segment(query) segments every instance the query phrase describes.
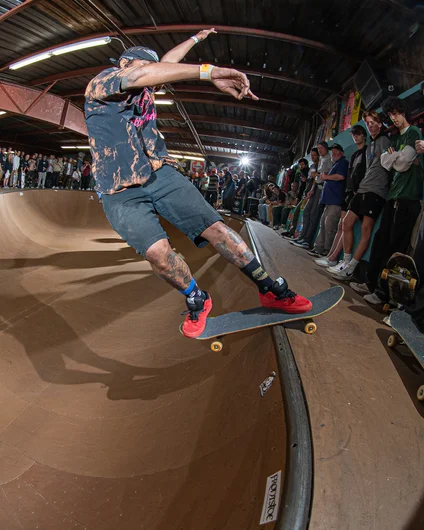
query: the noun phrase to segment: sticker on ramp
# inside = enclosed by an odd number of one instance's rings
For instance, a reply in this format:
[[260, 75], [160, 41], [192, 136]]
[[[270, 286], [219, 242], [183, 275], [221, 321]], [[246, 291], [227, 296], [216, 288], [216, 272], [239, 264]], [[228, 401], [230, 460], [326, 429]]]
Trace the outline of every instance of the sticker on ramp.
[[278, 516], [279, 501], [280, 497], [281, 481], [281, 470], [276, 473], [272, 475], [267, 478], [266, 488], [260, 523], [262, 525], [272, 522], [276, 521]]

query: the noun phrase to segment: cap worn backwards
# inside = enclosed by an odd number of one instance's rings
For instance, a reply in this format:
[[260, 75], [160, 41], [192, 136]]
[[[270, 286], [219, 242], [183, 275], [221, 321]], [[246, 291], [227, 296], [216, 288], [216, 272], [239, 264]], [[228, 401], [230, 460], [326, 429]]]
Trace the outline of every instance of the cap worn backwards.
[[133, 47], [129, 48], [124, 52], [120, 55], [119, 59], [110, 59], [111, 63], [115, 65], [115, 66], [119, 66], [120, 60], [124, 58], [131, 60], [137, 59], [150, 61], [159, 62], [159, 58], [156, 52], [146, 47], [140, 46], [136, 46], [138, 47]]

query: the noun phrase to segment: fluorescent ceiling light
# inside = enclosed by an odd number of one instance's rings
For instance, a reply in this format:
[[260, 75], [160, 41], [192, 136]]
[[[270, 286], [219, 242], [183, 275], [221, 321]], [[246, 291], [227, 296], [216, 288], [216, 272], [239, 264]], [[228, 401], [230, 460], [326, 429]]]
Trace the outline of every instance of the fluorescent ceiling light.
[[55, 56], [75, 51], [91, 47], [107, 44], [111, 42], [111, 37], [106, 37], [100, 38], [91, 39], [77, 43], [64, 46], [58, 48], [51, 51], [50, 53]]
[[202, 157], [190, 156], [188, 155], [184, 157], [189, 160], [202, 161], [206, 160]]
[[62, 149], [74, 149], [74, 150], [78, 147], [74, 146], [61, 146]]
[[169, 153], [172, 157], [180, 159], [192, 160], [199, 161], [203, 161], [205, 160], [204, 157], [199, 156], [185, 155], [174, 153], [170, 151]]
[[47, 52], [37, 54], [17, 62], [13, 63], [9, 66], [10, 69], [15, 70], [23, 67], [49, 58], [55, 56], [67, 53], [74, 51], [96, 46], [111, 43], [111, 37], [105, 37], [101, 38], [91, 39], [77, 43], [63, 46], [54, 49]]
[[2, 115], [6, 114], [6, 111], [0, 111], [0, 115]]
[[51, 56], [51, 52], [46, 52], [44, 53], [38, 54], [28, 58], [22, 60], [12, 64], [9, 67], [10, 69], [15, 70], [34, 63], [37, 62], [47, 59]]
[[90, 149], [90, 146], [84, 145], [77, 145], [76, 148], [79, 149]]
[[164, 95], [168, 92], [165, 91], [167, 90], [161, 89], [157, 91], [155, 91], [155, 95]]
[[160, 100], [155, 100], [156, 105], [170, 105], [174, 104], [174, 101], [170, 99], [158, 99]]

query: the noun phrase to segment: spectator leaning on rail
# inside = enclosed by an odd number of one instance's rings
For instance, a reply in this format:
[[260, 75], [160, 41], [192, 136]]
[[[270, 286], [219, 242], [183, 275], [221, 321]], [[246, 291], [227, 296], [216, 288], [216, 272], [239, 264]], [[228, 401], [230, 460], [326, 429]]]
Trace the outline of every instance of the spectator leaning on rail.
[[317, 148], [320, 156], [317, 171], [310, 173], [310, 176], [314, 178], [314, 183], [308, 195], [308, 202], [305, 207], [304, 212], [304, 226], [301, 234], [304, 243], [303, 248], [309, 250], [312, 246], [324, 207], [320, 202], [321, 195], [324, 184], [319, 175], [328, 173], [331, 169], [333, 165], [327, 142], [323, 141], [318, 144]]
[[328, 174], [322, 173], [319, 178], [325, 183], [321, 195], [320, 202], [324, 207], [324, 211], [321, 218], [320, 229], [313, 250], [307, 252], [314, 257], [327, 255], [332, 246], [335, 235], [336, 235], [341, 212], [341, 208], [344, 198], [345, 181], [348, 173], [349, 163], [345, 157], [343, 147], [339, 144], [333, 144], [331, 147], [333, 166]]
[[305, 192], [310, 190], [310, 187], [306, 190], [309, 173], [309, 163], [307, 159], [301, 158], [298, 163], [298, 168], [296, 169], [295, 178], [294, 182], [298, 183], [298, 203], [296, 207], [289, 227], [286, 231], [281, 234], [285, 239], [293, 240], [296, 232], [298, 221], [303, 203]]
[[383, 104], [383, 111], [391, 120], [398, 130], [397, 134], [391, 137], [391, 146], [386, 153], [381, 154], [381, 164], [388, 170], [394, 170], [393, 178], [388, 193], [388, 199], [384, 207], [380, 226], [375, 236], [367, 269], [368, 279], [367, 284], [350, 283], [351, 287], [358, 292], [365, 294], [364, 299], [373, 304], [379, 304], [388, 299], [387, 294], [378, 289], [378, 282], [381, 272], [391, 255], [396, 252], [406, 253], [410, 245], [411, 236], [416, 222], [421, 210], [421, 202], [423, 195], [423, 167], [422, 158], [416, 153], [416, 142], [422, 140], [421, 133], [417, 127], [410, 125], [408, 113], [405, 102], [395, 97], [390, 97]]
[[212, 308], [211, 294], [200, 289], [182, 257], [174, 252], [156, 214], [161, 215], [189, 237], [200, 248], [209, 242], [225, 259], [237, 267], [258, 287], [261, 304], [288, 312], [306, 312], [312, 308], [311, 302], [288, 290], [287, 282], [282, 278], [273, 282], [241, 237], [224, 223], [222, 218], [198, 193], [190, 183], [175, 169], [176, 161], [168, 154], [164, 140], [158, 133], [156, 122], [157, 118], [153, 87], [179, 81], [201, 80], [210, 81], [220, 90], [240, 100], [246, 97], [258, 99], [250, 90], [250, 84], [245, 74], [233, 69], [222, 68], [209, 65], [179, 64], [194, 45], [215, 30], [203, 31], [166, 53], [161, 62], [155, 51], [140, 46], [127, 49], [115, 63], [116, 67], [104, 70], [89, 83], [86, 90], [85, 111], [97, 190], [102, 192], [103, 207], [110, 224], [128, 244], [132, 246], [149, 261], [154, 272], [185, 296], [188, 313], [181, 328], [184, 335], [195, 338], [204, 331], [207, 316]]
[[310, 155], [311, 155], [311, 165], [309, 166], [309, 170], [306, 189], [305, 190], [305, 194], [307, 202], [304, 208], [303, 217], [303, 222], [302, 229], [300, 233], [298, 238], [291, 241], [291, 244], [303, 248], [310, 249], [310, 244], [305, 240], [305, 236], [308, 232], [311, 220], [310, 214], [312, 209], [307, 209], [307, 206], [312, 197], [315, 180], [314, 176], [317, 172], [320, 158], [319, 156], [319, 152], [317, 148], [312, 148]]
[[21, 162], [20, 153], [21, 155], [20, 151], [16, 151], [16, 152], [13, 156], [13, 163], [12, 180], [11, 184], [15, 189], [18, 185], [18, 181]]
[[[366, 173], [349, 205], [347, 214], [343, 221], [343, 240], [344, 258], [342, 262], [335, 266], [328, 269], [338, 280], [351, 280], [356, 267], [368, 248], [373, 227], [383, 208], [387, 197], [389, 181], [389, 173], [381, 164], [381, 156], [390, 146], [390, 140], [385, 136], [381, 134], [382, 124], [381, 118], [376, 111], [368, 111], [362, 115], [370, 134], [371, 140], [366, 152]], [[362, 220], [361, 231], [361, 238], [353, 256], [352, 255], [354, 237], [353, 228], [358, 219]]]
[[205, 197], [206, 201], [212, 206], [216, 205], [218, 197], [218, 190], [219, 180], [217, 170], [216, 168], [213, 168], [210, 173], [208, 180], [208, 186], [207, 191]]
[[47, 158], [47, 155], [44, 155], [40, 160], [39, 158], [38, 167], [37, 165], [38, 177], [38, 183], [37, 187], [40, 188], [44, 189], [46, 185], [46, 181], [47, 171], [49, 167], [49, 162]]
[[367, 134], [365, 129], [359, 125], [355, 125], [351, 131], [351, 138], [358, 149], [352, 154], [349, 166], [345, 189], [345, 197], [341, 209], [341, 214], [337, 232], [330, 250], [327, 257], [323, 258], [319, 258], [314, 261], [319, 265], [329, 269], [337, 266], [337, 259], [343, 247], [343, 221], [346, 216], [349, 205], [359, 187], [360, 183], [365, 176], [366, 166], [366, 144]]

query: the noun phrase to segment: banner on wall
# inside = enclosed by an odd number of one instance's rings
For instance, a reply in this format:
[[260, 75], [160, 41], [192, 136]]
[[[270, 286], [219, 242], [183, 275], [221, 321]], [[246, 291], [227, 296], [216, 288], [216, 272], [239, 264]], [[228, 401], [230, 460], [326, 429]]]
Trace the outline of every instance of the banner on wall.
[[192, 173], [197, 172], [204, 172], [205, 170], [205, 161], [196, 160], [192, 160], [190, 163], [190, 170]]
[[355, 125], [359, 120], [360, 111], [361, 107], [361, 96], [358, 90], [355, 94], [355, 98], [354, 103], [351, 120], [351, 126]]

